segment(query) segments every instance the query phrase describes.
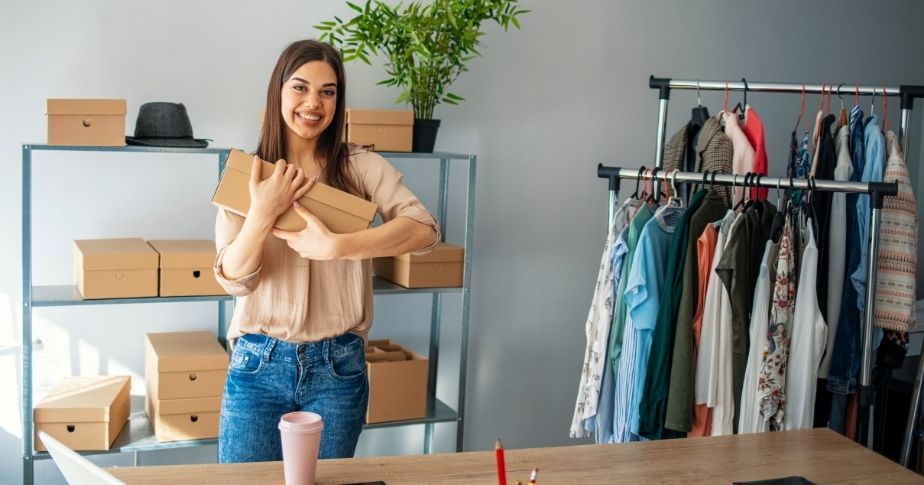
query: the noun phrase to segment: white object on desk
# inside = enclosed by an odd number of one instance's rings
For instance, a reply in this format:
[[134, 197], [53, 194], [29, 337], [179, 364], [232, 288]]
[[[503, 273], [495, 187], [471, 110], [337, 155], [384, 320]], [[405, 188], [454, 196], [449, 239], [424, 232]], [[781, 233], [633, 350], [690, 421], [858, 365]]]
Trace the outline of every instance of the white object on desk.
[[69, 485], [95, 485], [99, 484], [120, 485], [126, 485], [122, 481], [102, 469], [43, 431], [39, 431], [39, 437], [63, 475]]

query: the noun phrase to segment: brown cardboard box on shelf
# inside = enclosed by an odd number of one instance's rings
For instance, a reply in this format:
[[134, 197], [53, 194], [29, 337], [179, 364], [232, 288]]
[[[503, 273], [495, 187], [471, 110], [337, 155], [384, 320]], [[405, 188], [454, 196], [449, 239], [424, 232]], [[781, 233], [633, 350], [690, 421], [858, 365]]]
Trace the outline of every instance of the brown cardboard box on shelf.
[[160, 255], [159, 272], [159, 296], [182, 296], [223, 295], [227, 293], [217, 282], [212, 268], [216, 257], [216, 248], [213, 240], [156, 240], [147, 242]]
[[46, 99], [47, 141], [48, 145], [125, 146], [125, 129], [126, 99]]
[[147, 333], [145, 339], [145, 374], [147, 393], [152, 399], [182, 399], [221, 396], [228, 367], [228, 355], [219, 343], [214, 335], [209, 332], [179, 332]]
[[348, 107], [346, 121], [347, 125], [346, 134], [348, 142], [360, 145], [373, 145], [374, 151], [408, 152], [412, 150], [413, 125], [414, 119], [413, 111], [378, 110], [353, 109]]
[[130, 376], [84, 376], [66, 378], [48, 393], [45, 397], [33, 410], [34, 419], [35, 449], [44, 452], [45, 448], [38, 436], [39, 431], [44, 431], [74, 450], [108, 450], [128, 420], [130, 412]]
[[[376, 204], [321, 183], [316, 183], [309, 192], [299, 200], [300, 204], [321, 220], [332, 232], [340, 234], [355, 232], [368, 228], [375, 216], [377, 209]], [[248, 187], [253, 156], [237, 150], [231, 150], [218, 186], [212, 198], [213, 204], [241, 216], [246, 216], [250, 206]], [[275, 227], [290, 231], [299, 231], [305, 227], [304, 221], [291, 207], [276, 220]], [[262, 179], [268, 178], [274, 170], [274, 165], [265, 161], [262, 166]]]
[[158, 293], [158, 253], [140, 238], [74, 240], [74, 265], [75, 281], [82, 298], [87, 299], [156, 297]]
[[428, 360], [390, 340], [369, 340], [365, 350], [369, 383], [369, 396], [366, 423], [375, 423], [400, 420], [417, 419], [426, 416], [428, 368]]
[[204, 397], [184, 399], [174, 399], [160, 400], [148, 395], [146, 399], [146, 410], [158, 441], [162, 442], [214, 438], [218, 436], [221, 396]]
[[431, 252], [424, 255], [415, 255], [410, 253], [392, 257], [374, 259], [374, 267], [375, 275], [408, 288], [457, 287], [462, 286], [463, 280], [464, 248], [443, 243], [439, 243]]

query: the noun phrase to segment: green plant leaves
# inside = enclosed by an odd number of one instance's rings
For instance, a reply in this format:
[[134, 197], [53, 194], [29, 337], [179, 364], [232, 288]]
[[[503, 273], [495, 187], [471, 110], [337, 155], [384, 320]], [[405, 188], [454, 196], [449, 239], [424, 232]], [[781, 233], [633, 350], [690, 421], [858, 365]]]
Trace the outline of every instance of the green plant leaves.
[[484, 21], [493, 21], [505, 30], [511, 25], [520, 29], [519, 16], [530, 11], [519, 8], [519, 0], [433, 0], [425, 4], [420, 0], [396, 3], [393, 7], [381, 0], [367, 0], [362, 7], [350, 0], [345, 3], [357, 15], [346, 22], [335, 16], [333, 21], [324, 21], [313, 27], [320, 32], [319, 39], [330, 43], [340, 49], [345, 61], [359, 60], [371, 65], [370, 55], [383, 54], [387, 59], [385, 69], [389, 77], [377, 84], [389, 86], [399, 86], [403, 89], [396, 102], [410, 102], [417, 118], [432, 118], [433, 108], [440, 103], [456, 105], [465, 98], [445, 91], [462, 73], [468, 71], [466, 64], [481, 55], [478, 49]]

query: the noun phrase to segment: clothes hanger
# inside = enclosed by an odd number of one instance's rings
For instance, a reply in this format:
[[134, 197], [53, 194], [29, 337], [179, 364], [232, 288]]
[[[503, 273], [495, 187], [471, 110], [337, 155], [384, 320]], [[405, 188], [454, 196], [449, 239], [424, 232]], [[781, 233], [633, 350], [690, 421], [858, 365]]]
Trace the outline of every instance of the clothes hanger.
[[738, 114], [739, 121], [744, 120], [745, 110], [747, 106], [747, 96], [749, 88], [746, 79], [742, 77], [742, 82], [744, 86], [743, 95], [743, 103], [741, 102], [737, 103], [732, 112]]
[[648, 202], [654, 205], [658, 205], [660, 200], [661, 194], [661, 188], [659, 183], [657, 190], [657, 197], [655, 197], [655, 187], [657, 174], [661, 169], [655, 166], [649, 173], [652, 193], [649, 195]]
[[690, 125], [691, 127], [702, 128], [710, 116], [707, 108], [701, 104], [700, 87], [700, 81], [697, 79], [697, 106], [692, 109]]
[[802, 86], [801, 99], [801, 103], [800, 112], [797, 121], [793, 130], [794, 133], [798, 133], [799, 128], [804, 122], [805, 105], [806, 93], [805, 84], [803, 81]]
[[[746, 195], [747, 189], [745, 188], [742, 192], [742, 197], [738, 201], [733, 208], [734, 211], [737, 211], [743, 207], [745, 195]], [[750, 177], [752, 173], [748, 172], [745, 176], [744, 183], [744, 187], [746, 187]], [[733, 174], [733, 194], [737, 184], [737, 174]]]
[[680, 170], [676, 169], [671, 172], [671, 181], [670, 186], [672, 195], [667, 202], [667, 206], [680, 209], [684, 207], [684, 203], [683, 198], [679, 197], [676, 185], [676, 177], [679, 171]]
[[889, 130], [888, 104], [887, 103], [888, 96], [886, 96], [885, 86], [882, 89], [883, 94], [882, 98], [883, 102], [883, 126], [884, 132], [888, 132]]
[[871, 117], [875, 115], [874, 109], [875, 110], [876, 89], [877, 88], [873, 88], [872, 91], [872, 95], [870, 109], [869, 116]]
[[637, 175], [636, 180], [635, 192], [632, 194], [632, 198], [637, 199], [635, 200], [640, 200], [639, 191], [639, 186], [641, 181], [643, 177], [643, 173], [646, 169], [645, 166], [641, 166]]

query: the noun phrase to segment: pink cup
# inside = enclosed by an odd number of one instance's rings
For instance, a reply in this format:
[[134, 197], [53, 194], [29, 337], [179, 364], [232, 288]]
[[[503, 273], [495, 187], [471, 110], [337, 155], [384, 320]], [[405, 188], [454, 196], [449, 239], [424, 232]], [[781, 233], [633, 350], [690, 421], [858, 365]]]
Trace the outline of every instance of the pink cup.
[[284, 468], [285, 481], [287, 485], [314, 485], [321, 434], [323, 427], [323, 421], [320, 415], [309, 412], [290, 412], [281, 417], [278, 427], [280, 431]]

